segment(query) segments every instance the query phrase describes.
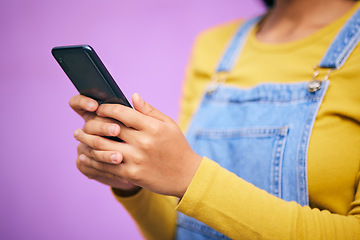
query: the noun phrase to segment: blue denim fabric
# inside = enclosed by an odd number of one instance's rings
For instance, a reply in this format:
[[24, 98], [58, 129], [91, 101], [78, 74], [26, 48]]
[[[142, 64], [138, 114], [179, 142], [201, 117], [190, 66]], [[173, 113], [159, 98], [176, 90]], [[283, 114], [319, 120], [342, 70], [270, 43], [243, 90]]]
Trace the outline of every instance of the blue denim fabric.
[[[202, 156], [206, 156], [217, 162], [223, 167], [233, 172], [243, 179], [268, 192], [287, 201], [295, 201], [303, 205], [308, 205], [308, 197], [306, 163], [309, 138], [317, 112], [330, 82], [325, 80], [321, 89], [313, 94], [307, 90], [307, 82], [294, 84], [265, 84], [249, 89], [241, 89], [223, 86], [218, 88], [214, 93], [205, 95], [201, 105], [193, 119], [187, 135], [188, 140], [195, 152]], [[177, 239], [227, 239], [225, 236], [196, 220], [179, 213], [178, 220]]]
[[319, 65], [322, 68], [329, 68], [336, 69], [342, 67], [345, 62], [355, 47], [358, 43], [360, 39], [360, 9], [353, 14], [353, 15], [339, 33], [331, 45], [326, 54]]
[[[288, 84], [263, 84], [250, 89], [244, 89], [221, 86], [213, 93], [205, 95], [187, 133], [187, 138], [194, 151], [217, 162], [223, 167], [233, 172], [243, 179], [268, 192], [287, 201], [295, 201], [302, 205], [308, 205], [307, 170], [307, 153], [311, 131], [320, 105], [329, 85], [329, 81], [323, 81], [321, 89], [313, 93], [307, 90], [308, 82]], [[357, 34], [360, 24], [360, 15], [358, 10], [345, 26], [325, 55], [323, 63], [329, 62], [337, 68], [342, 65], [359, 40], [359, 37], [352, 37]], [[178, 212], [176, 239], [180, 240], [185, 239], [230, 239], [197, 220]], [[259, 17], [243, 25], [238, 31], [218, 67], [218, 71], [230, 71], [240, 52], [246, 38], [253, 25], [257, 23]]]

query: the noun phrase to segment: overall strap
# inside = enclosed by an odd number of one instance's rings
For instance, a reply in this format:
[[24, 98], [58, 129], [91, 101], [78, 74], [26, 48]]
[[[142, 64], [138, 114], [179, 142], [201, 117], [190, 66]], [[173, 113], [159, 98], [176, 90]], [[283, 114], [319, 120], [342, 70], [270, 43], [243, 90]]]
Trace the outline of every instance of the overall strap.
[[[334, 40], [331, 44], [323, 58], [320, 63], [318, 67], [323, 68], [336, 69], [341, 68], [349, 56], [360, 40], [360, 10], [359, 8], [347, 22], [338, 34]], [[227, 72], [231, 71], [240, 54], [249, 33], [256, 24], [260, 21], [263, 16], [258, 16], [247, 21], [239, 28], [222, 58], [217, 68], [217, 72]]]
[[258, 16], [247, 21], [243, 24], [239, 28], [232, 40], [221, 60], [217, 68], [216, 72], [230, 72], [232, 69], [239, 56], [249, 34], [251, 30], [258, 22], [262, 17], [263, 16]]
[[338, 69], [341, 68], [353, 50], [360, 40], [360, 10], [359, 8], [347, 22], [338, 34], [330, 46], [327, 52], [324, 56], [319, 65], [320, 68]]

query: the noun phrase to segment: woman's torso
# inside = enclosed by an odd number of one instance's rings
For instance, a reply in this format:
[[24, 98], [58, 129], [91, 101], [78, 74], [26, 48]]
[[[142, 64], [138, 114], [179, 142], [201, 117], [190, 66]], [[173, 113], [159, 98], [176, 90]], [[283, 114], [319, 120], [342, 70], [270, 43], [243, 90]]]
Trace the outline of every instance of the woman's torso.
[[[357, 47], [342, 69], [330, 75], [330, 86], [318, 113], [310, 140], [308, 159], [308, 177], [310, 206], [328, 210], [345, 215], [349, 210], [349, 205], [353, 201], [358, 179], [360, 156], [360, 130], [359, 126], [360, 116], [360, 95], [358, 91], [360, 87], [360, 51]], [[294, 42], [276, 45], [263, 44], [255, 39], [255, 30], [250, 34], [239, 59], [228, 77], [227, 84], [235, 86], [250, 87], [266, 82], [277, 83], [285, 83], [310, 81], [314, 72], [313, 65], [319, 63], [337, 32], [352, 13], [348, 13], [347, 15], [310, 36]], [[191, 115], [195, 110], [203, 93], [203, 89], [211, 77], [226, 46], [239, 25], [238, 21], [209, 30], [201, 35], [198, 39], [189, 72], [189, 77], [185, 86], [184, 97], [182, 108], [181, 125], [185, 126], [190, 120]]]

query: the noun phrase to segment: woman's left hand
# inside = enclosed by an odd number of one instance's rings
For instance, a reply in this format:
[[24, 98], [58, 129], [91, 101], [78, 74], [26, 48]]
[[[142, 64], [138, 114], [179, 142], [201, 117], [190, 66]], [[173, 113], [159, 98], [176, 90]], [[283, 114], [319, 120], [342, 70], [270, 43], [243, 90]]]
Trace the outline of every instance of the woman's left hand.
[[[179, 127], [171, 118], [165, 115], [142, 100], [138, 94], [133, 94], [133, 101], [134, 109], [117, 104], [104, 104], [99, 107], [96, 114], [102, 117], [112, 118], [120, 122], [117, 127], [113, 124], [100, 121], [88, 121], [84, 126], [83, 130], [79, 129], [75, 131], [75, 138], [92, 149], [85, 163], [94, 168], [100, 171], [109, 173], [128, 180], [139, 186], [160, 194], [182, 197], [190, 183], [201, 162], [202, 157], [196, 154], [191, 148]], [[122, 164], [108, 164], [111, 162], [110, 155], [106, 151], [115, 151], [121, 154], [122, 160]], [[115, 142], [100, 136], [117, 136], [125, 142]]]

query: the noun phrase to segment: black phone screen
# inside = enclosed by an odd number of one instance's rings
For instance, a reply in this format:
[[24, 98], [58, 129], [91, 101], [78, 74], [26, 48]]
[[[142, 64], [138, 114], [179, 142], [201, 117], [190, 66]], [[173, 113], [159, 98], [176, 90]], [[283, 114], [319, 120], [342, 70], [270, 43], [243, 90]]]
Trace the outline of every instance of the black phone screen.
[[99, 102], [99, 104], [104, 103], [117, 103], [131, 107], [131, 106], [99, 58], [91, 47], [87, 45], [81, 45], [79, 46], [71, 46], [57, 47], [52, 50], [53, 55], [69, 78], [73, 83], [79, 92], [81, 94], [92, 98]]

